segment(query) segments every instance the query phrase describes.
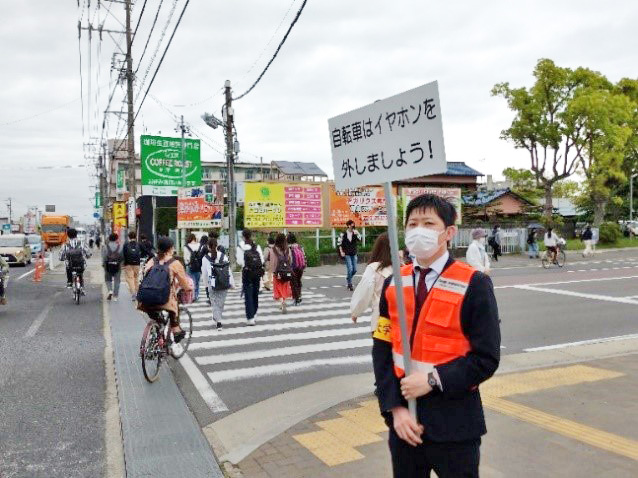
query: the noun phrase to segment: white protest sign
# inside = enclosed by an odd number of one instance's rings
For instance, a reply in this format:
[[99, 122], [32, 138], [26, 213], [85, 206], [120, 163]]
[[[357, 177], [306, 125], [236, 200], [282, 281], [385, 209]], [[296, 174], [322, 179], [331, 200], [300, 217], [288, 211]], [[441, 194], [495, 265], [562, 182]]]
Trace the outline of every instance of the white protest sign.
[[438, 90], [438, 83], [436, 81], [344, 114], [329, 119], [330, 138], [336, 189], [341, 190], [446, 172], [447, 168], [444, 146], [441, 112]]

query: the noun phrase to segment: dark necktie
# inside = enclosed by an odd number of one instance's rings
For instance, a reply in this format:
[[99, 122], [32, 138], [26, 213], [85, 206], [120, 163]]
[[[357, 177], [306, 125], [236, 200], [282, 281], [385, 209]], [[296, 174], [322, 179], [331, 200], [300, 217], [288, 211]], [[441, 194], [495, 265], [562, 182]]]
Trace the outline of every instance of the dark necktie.
[[419, 272], [419, 278], [417, 287], [416, 298], [415, 317], [418, 317], [420, 313], [422, 307], [425, 302], [428, 292], [426, 282], [426, 275], [432, 270], [429, 268], [424, 268], [416, 267]]

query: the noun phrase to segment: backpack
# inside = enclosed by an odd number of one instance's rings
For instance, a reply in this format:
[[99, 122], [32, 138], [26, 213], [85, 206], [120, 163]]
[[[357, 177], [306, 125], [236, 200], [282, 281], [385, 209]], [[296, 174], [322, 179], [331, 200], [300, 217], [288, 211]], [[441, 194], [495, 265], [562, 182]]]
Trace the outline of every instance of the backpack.
[[306, 266], [305, 252], [302, 246], [296, 244], [291, 247], [292, 265], [292, 270], [304, 270]]
[[169, 266], [175, 259], [173, 258], [161, 265], [158, 259], [154, 259], [153, 265], [143, 278], [137, 294], [137, 300], [145, 306], [154, 307], [163, 305], [169, 301], [171, 288], [171, 276]]
[[140, 245], [135, 241], [125, 244], [123, 252], [125, 263], [128, 265], [140, 265], [141, 261], [141, 250]]
[[84, 254], [81, 246], [78, 245], [69, 249], [66, 253], [66, 258], [70, 268], [73, 270], [84, 270]]
[[281, 255], [276, 252], [278, 261], [277, 267], [275, 273], [275, 275], [279, 281], [286, 282], [290, 281], [292, 277], [292, 270], [289, 257], [289, 254], [285, 254]]
[[120, 269], [120, 264], [122, 260], [122, 256], [117, 247], [113, 252], [107, 243], [106, 248], [107, 248], [106, 265], [106, 270], [111, 274], [116, 274]]
[[230, 277], [230, 263], [224, 260], [226, 255], [222, 252], [219, 262], [215, 262], [212, 256], [210, 256], [211, 268], [211, 275], [209, 278], [209, 285], [216, 291], [223, 291], [231, 288]]
[[244, 264], [243, 273], [246, 278], [250, 280], [255, 280], [261, 278], [265, 273], [264, 269], [259, 252], [258, 252], [255, 244], [248, 250], [244, 251]]
[[190, 260], [188, 266], [191, 272], [201, 272], [202, 261], [201, 251], [203, 247], [201, 244], [195, 253], [187, 244], [186, 247], [191, 254]]
[[494, 237], [495, 236], [490, 236], [487, 241], [489, 246], [493, 248], [497, 247], [496, 246], [496, 241]]

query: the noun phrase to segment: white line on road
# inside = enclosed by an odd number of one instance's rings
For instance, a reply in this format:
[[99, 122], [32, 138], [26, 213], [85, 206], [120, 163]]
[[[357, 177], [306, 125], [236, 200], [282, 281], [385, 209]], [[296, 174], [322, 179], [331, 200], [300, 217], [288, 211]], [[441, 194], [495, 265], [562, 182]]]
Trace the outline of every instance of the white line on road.
[[[192, 335], [193, 338], [202, 338], [202, 337], [238, 335], [250, 333], [257, 333], [267, 331], [277, 331], [291, 329], [298, 329], [329, 326], [342, 325], [346, 324], [350, 322], [350, 317], [346, 318], [339, 318], [315, 320], [310, 320], [294, 322], [271, 324], [261, 324], [259, 323], [255, 326], [248, 326], [232, 328], [226, 328], [222, 331], [210, 330], [195, 331]], [[368, 316], [358, 318], [358, 323], [368, 323], [372, 320]], [[192, 343], [190, 346], [191, 349], [199, 343]]]
[[[312, 304], [305, 305], [303, 303], [298, 306], [294, 306], [294, 312], [301, 312], [322, 309], [347, 308], [348, 310], [350, 301], [349, 301]], [[269, 306], [260, 306], [257, 313], [270, 313], [281, 314], [279, 306], [274, 303]], [[236, 317], [241, 316], [245, 317], [245, 311], [243, 307], [241, 309], [233, 310], [227, 311], [229, 310], [224, 309], [223, 317]], [[211, 309], [209, 306], [207, 311], [192, 311], [193, 318], [200, 317], [204, 317], [209, 318], [211, 314]]]
[[37, 332], [40, 327], [53, 306], [56, 298], [63, 292], [61, 291], [54, 294], [50, 301], [40, 313], [33, 322], [25, 334], [24, 338], [29, 338], [34, 336]]
[[[313, 298], [301, 297], [304, 299], [301, 305], [295, 307], [304, 307], [313, 304], [326, 303], [328, 299], [324, 296], [319, 297], [311, 297]], [[187, 308], [192, 312], [201, 312], [203, 311], [210, 312], [211, 306], [205, 302], [194, 305], [188, 305]], [[259, 301], [259, 310], [270, 308], [278, 308], [280, 304], [271, 299]], [[224, 303], [224, 312], [244, 310], [245, 306], [243, 302], [239, 304], [232, 304]], [[346, 299], [340, 299], [343, 301]]]
[[[283, 314], [272, 316], [266, 316], [262, 317], [258, 315], [255, 320], [258, 322], [265, 322], [296, 319], [307, 319], [313, 317], [325, 317], [334, 316], [341, 313], [337, 310], [323, 310], [321, 311], [316, 311], [303, 313]], [[223, 319], [222, 322], [225, 327], [228, 324], [237, 324], [246, 323], [246, 317], [240, 318]], [[201, 320], [193, 321], [193, 327], [204, 327], [210, 324], [210, 319], [202, 318]]]
[[557, 344], [553, 345], [530, 348], [523, 349], [524, 352], [533, 352], [558, 349], [582, 345], [594, 344], [610, 342], [632, 339], [638, 338], [638, 334], [629, 334], [631, 335], [618, 336], [605, 338], [601, 338], [567, 343]]
[[191, 359], [187, 353], [179, 361], [179, 362], [187, 373], [195, 387], [211, 410], [216, 413], [221, 412], [228, 411], [227, 406], [210, 386], [206, 378], [200, 370]]
[[596, 300], [629, 304], [638, 305], [638, 301], [627, 299], [623, 297], [617, 297], [594, 294], [583, 293], [565, 290], [547, 288], [521, 285], [522, 286], [514, 286], [518, 289], [562, 295]]
[[17, 281], [35, 272], [35, 268], [34, 268], [29, 271], [19, 276], [16, 280]]
[[370, 353], [365, 355], [334, 358], [308, 360], [289, 363], [278, 364], [228, 370], [213, 372], [209, 372], [208, 375], [212, 383], [217, 383], [231, 381], [236, 381], [248, 378], [255, 378], [267, 376], [282, 375], [298, 372], [320, 367], [340, 365], [344, 365], [349, 366], [357, 364], [366, 364], [371, 363], [372, 358]]
[[265, 349], [253, 351], [248, 351], [205, 356], [195, 358], [198, 364], [203, 365], [226, 364], [224, 363], [252, 360], [273, 357], [285, 357], [295, 355], [321, 352], [354, 349], [357, 348], [371, 347], [373, 338], [370, 337], [362, 339], [304, 345], [277, 348], [273, 349]]
[[189, 350], [197, 350], [204, 349], [230, 347], [260, 343], [268, 343], [288, 341], [294, 341], [332, 337], [338, 337], [350, 335], [370, 335], [370, 327], [355, 327], [357, 328], [337, 329], [327, 329], [315, 331], [281, 334], [268, 336], [241, 338], [216, 340], [205, 342], [193, 343], [189, 346]]
[[495, 289], [515, 288], [519, 288], [522, 286], [530, 286], [555, 285], [575, 283], [590, 282], [605, 281], [622, 280], [638, 278], [638, 275], [634, 275], [630, 276], [614, 277], [602, 278], [586, 279], [576, 280], [562, 281], [548, 282], [530, 283], [510, 285], [494, 286]]

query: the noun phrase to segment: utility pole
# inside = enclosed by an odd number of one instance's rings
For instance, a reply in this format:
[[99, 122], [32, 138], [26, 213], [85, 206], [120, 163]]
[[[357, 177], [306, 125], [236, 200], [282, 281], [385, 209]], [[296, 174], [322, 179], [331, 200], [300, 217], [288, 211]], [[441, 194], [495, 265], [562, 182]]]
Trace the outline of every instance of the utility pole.
[[100, 219], [100, 230], [103, 234], [105, 230], [105, 212], [107, 208], [106, 205], [107, 201], [106, 200], [106, 172], [107, 144], [105, 140], [102, 144], [102, 154], [99, 158], [99, 191], [101, 204]]
[[7, 205], [9, 216], [9, 223], [11, 226], [12, 222], [12, 198], [9, 197], [7, 200]]
[[226, 115], [225, 122], [226, 131], [227, 163], [227, 188], [228, 208], [229, 230], [229, 259], [232, 267], [234, 268], [236, 264], [236, 238], [235, 215], [234, 170], [234, 153], [233, 130], [233, 119], [234, 113], [232, 107], [231, 85], [230, 80], [226, 80], [225, 85], [225, 111]]
[[[185, 149], [185, 135], [188, 130], [184, 123], [184, 118], [181, 114], [180, 124], [178, 126], [181, 133], [181, 170], [182, 176], [181, 187], [186, 189], [186, 172]], [[181, 242], [181, 246], [179, 250], [186, 246], [186, 229], [182, 228], [180, 232]], [[180, 196], [178, 191], [178, 205], [179, 203], [179, 196]]]
[[126, 20], [126, 41], [127, 45], [126, 64], [127, 93], [128, 113], [128, 127], [127, 131], [129, 164], [128, 168], [130, 185], [129, 184], [130, 197], [136, 200], [136, 176], [134, 134], [134, 121], [133, 72], [132, 47], [131, 18], [131, 0], [125, 0]]
[[630, 191], [629, 195], [630, 209], [630, 221], [634, 220], [633, 219], [633, 185], [634, 177], [638, 176], [636, 175], [638, 174], [631, 174], [630, 177]]

